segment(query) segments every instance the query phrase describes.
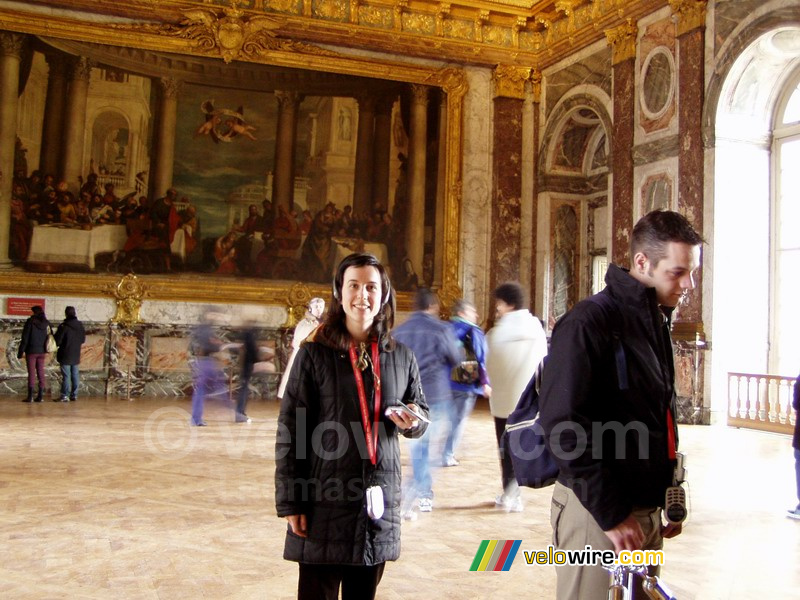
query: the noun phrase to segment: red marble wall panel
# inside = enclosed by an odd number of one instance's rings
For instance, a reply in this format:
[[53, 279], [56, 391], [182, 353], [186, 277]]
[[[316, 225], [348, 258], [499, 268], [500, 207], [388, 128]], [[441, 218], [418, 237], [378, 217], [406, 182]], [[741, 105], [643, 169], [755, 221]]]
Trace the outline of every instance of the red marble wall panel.
[[613, 66], [613, 121], [611, 141], [611, 169], [613, 176], [612, 192], [613, 202], [611, 261], [624, 268], [629, 265], [629, 245], [633, 224], [633, 190], [634, 168], [632, 153], [634, 138], [634, 59], [628, 59]]
[[[688, 32], [679, 37], [680, 50], [679, 55], [679, 128], [680, 150], [678, 161], [679, 178], [678, 185], [678, 201], [679, 211], [687, 217], [697, 231], [702, 232], [703, 226], [704, 156], [702, 137], [702, 113], [704, 98], [704, 43], [703, 30], [699, 28]], [[702, 321], [702, 296], [700, 274], [698, 274], [695, 287], [680, 310], [678, 317], [681, 321], [698, 322]]]
[[493, 170], [491, 246], [490, 267], [490, 286], [492, 290], [499, 284], [511, 280], [520, 280], [521, 238], [521, 162], [522, 140], [522, 100], [502, 97], [494, 99]]

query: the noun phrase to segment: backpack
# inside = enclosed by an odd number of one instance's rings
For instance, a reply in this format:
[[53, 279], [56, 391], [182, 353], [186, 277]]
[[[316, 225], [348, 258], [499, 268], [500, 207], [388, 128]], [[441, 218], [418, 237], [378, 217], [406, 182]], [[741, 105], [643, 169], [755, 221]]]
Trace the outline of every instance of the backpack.
[[465, 355], [463, 360], [451, 370], [451, 381], [461, 384], [468, 385], [474, 385], [480, 380], [479, 364], [474, 349], [472, 338], [472, 330], [471, 328], [466, 331], [463, 341], [463, 347]]
[[[546, 355], [540, 363], [530, 381], [521, 395], [516, 407], [508, 417], [505, 430], [501, 440], [501, 447], [508, 448], [517, 481], [520, 485], [537, 489], [554, 484], [557, 478], [559, 470], [545, 443], [545, 433], [539, 421], [539, 394], [542, 374], [547, 360]], [[628, 388], [627, 365], [621, 340], [619, 311], [607, 294], [598, 294], [587, 298], [592, 302], [601, 306], [608, 313], [613, 311], [612, 324], [612, 334], [616, 368], [619, 388], [623, 390]]]

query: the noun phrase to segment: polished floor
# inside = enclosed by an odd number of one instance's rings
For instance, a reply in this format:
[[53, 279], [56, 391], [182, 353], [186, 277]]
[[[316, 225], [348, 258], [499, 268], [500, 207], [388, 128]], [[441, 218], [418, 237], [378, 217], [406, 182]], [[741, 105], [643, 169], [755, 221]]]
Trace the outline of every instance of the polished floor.
[[[187, 427], [189, 400], [139, 399], [132, 402], [89, 397], [74, 403], [25, 404], [3, 395], [0, 408], [0, 599], [293, 599], [297, 565], [281, 560], [285, 522], [274, 515], [273, 486], [276, 403], [250, 402], [254, 423], [234, 425], [228, 407], [210, 404], [206, 412], [208, 428]], [[663, 578], [680, 599], [800, 599], [800, 523], [783, 517], [795, 499], [794, 466], [788, 437], [719, 427], [681, 427], [682, 447], [689, 455], [692, 513], [683, 535], [667, 543]], [[549, 490], [524, 490], [525, 511], [507, 514], [493, 507], [499, 486], [493, 427], [487, 409], [479, 407], [469, 422], [459, 466], [435, 471], [435, 510], [403, 525], [403, 552], [399, 561], [388, 565], [378, 595], [384, 599], [546, 599], [554, 597], [555, 567], [528, 566], [520, 554], [507, 573], [468, 572], [481, 539], [522, 539], [522, 550], [544, 549], [550, 540]]]

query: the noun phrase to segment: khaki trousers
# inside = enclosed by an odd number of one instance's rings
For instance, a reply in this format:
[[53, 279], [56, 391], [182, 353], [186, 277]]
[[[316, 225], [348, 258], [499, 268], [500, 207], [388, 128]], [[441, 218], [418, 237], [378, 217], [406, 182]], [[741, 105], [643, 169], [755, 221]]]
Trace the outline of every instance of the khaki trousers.
[[[551, 525], [553, 529], [553, 545], [559, 550], [583, 550], [588, 545], [594, 550], [614, 550], [613, 544], [588, 511], [583, 506], [573, 491], [559, 482], [556, 482], [551, 505]], [[563, 565], [556, 566], [557, 580], [557, 600], [607, 600], [610, 581], [610, 573], [600, 566], [574, 566]], [[661, 508], [634, 509], [633, 513], [646, 535], [642, 550], [659, 550], [663, 548], [663, 540], [661, 534]], [[647, 598], [640, 588], [633, 598]], [[658, 569], [650, 567], [650, 575], [658, 575]]]

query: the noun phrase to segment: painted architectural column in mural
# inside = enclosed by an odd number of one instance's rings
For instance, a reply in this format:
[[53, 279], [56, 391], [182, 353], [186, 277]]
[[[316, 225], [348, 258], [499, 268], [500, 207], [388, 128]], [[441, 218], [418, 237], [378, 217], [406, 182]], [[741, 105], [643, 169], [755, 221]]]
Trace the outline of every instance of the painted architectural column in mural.
[[530, 76], [533, 107], [533, 129], [532, 158], [533, 172], [531, 197], [533, 204], [531, 218], [531, 232], [532, 240], [531, 245], [530, 278], [530, 293], [531, 310], [535, 312], [534, 300], [536, 296], [536, 273], [538, 238], [537, 234], [538, 228], [538, 208], [537, 204], [539, 185], [536, 167], [539, 163], [540, 143], [539, 139], [540, 123], [540, 113], [542, 78], [541, 70], [533, 69]]
[[499, 283], [520, 279], [521, 240], [521, 207], [522, 185], [521, 161], [522, 147], [522, 120], [526, 81], [531, 73], [529, 68], [500, 65], [494, 70], [494, 124], [492, 150], [492, 207], [490, 275], [489, 279], [490, 289], [494, 289]]
[[629, 246], [633, 225], [633, 193], [634, 163], [632, 153], [634, 138], [635, 84], [635, 63], [638, 28], [635, 21], [629, 19], [623, 25], [605, 32], [608, 41], [612, 48], [613, 87], [612, 92], [613, 116], [610, 169], [613, 175], [612, 194], [613, 209], [612, 214], [612, 234], [610, 254], [611, 262], [626, 268], [629, 264]]
[[358, 120], [356, 158], [354, 181], [353, 213], [360, 215], [365, 212], [371, 212], [374, 158], [374, 139], [376, 98], [370, 94], [358, 98]]
[[164, 77], [160, 79], [160, 92], [158, 112], [159, 118], [158, 124], [155, 134], [155, 158], [151, 172], [151, 192], [154, 198], [162, 198], [173, 184], [173, 176], [178, 96], [182, 84], [177, 79]]
[[0, 32], [0, 268], [10, 268], [9, 252], [12, 186], [17, 122], [20, 63], [26, 38], [22, 35], [5, 32]]
[[[447, 181], [446, 174], [447, 150], [447, 138], [446, 133], [448, 124], [447, 119], [448, 114], [446, 94], [442, 94], [439, 109], [439, 126], [437, 168], [435, 233], [434, 238], [434, 257], [443, 257], [445, 232], [445, 201]], [[441, 260], [433, 260], [433, 275], [432, 286], [438, 288], [442, 286], [443, 280], [443, 266]]]
[[407, 220], [405, 229], [406, 235], [406, 253], [415, 272], [421, 280], [423, 272], [426, 168], [427, 134], [427, 115], [429, 96], [429, 91], [426, 85], [411, 85], [412, 91], [411, 118], [409, 142], [408, 173], [408, 199], [409, 205], [406, 212]]
[[373, 165], [374, 177], [372, 191], [372, 207], [380, 207], [384, 210], [389, 210], [389, 198], [390, 178], [392, 109], [395, 101], [395, 96], [385, 96], [378, 99], [375, 108], [374, 137], [374, 161]]
[[[698, 232], [703, 230], [704, 151], [702, 139], [702, 118], [704, 95], [704, 38], [706, 2], [695, 0], [671, 0], [670, 4], [677, 18], [677, 29], [679, 49], [678, 88], [678, 118], [680, 151], [678, 155], [678, 210], [688, 218]], [[701, 269], [698, 273], [695, 287], [679, 310], [678, 318], [685, 322], [701, 323], [702, 319], [702, 304]], [[702, 333], [702, 326], [698, 326], [698, 332]]]
[[84, 142], [88, 92], [92, 67], [92, 63], [87, 57], [75, 57], [72, 61], [69, 77], [69, 90], [67, 95], [64, 126], [63, 145], [61, 151], [61, 179], [67, 183], [70, 190], [76, 193], [80, 185], [80, 178], [87, 174], [83, 172]]
[[43, 174], [51, 174], [56, 175], [59, 169], [61, 139], [64, 125], [64, 117], [67, 94], [67, 85], [66, 70], [67, 64], [66, 57], [61, 54], [47, 54], [46, 59], [48, 66], [48, 78], [42, 134], [42, 142], [39, 167]]
[[276, 90], [275, 95], [278, 101], [278, 113], [277, 122], [274, 171], [272, 197], [274, 217], [278, 214], [278, 208], [282, 206], [286, 211], [291, 211], [293, 207], [294, 179], [295, 167], [294, 163], [297, 133], [297, 126], [300, 102], [302, 101], [302, 95], [297, 92]]

